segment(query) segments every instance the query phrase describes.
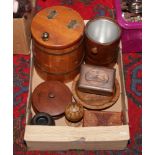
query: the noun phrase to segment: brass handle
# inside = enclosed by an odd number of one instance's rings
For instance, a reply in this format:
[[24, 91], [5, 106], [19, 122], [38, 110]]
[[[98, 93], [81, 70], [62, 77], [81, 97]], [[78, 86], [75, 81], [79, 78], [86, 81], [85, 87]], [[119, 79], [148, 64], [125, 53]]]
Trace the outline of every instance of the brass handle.
[[71, 20], [67, 26], [69, 29], [73, 29], [77, 24], [77, 21], [75, 20]]
[[95, 56], [98, 52], [96, 47], [95, 47], [91, 49], [91, 51]]
[[44, 41], [48, 41], [49, 37], [49, 33], [48, 32], [44, 32], [42, 35], [42, 40]]
[[58, 14], [56, 10], [51, 10], [48, 15], [47, 17], [48, 19], [52, 19]]

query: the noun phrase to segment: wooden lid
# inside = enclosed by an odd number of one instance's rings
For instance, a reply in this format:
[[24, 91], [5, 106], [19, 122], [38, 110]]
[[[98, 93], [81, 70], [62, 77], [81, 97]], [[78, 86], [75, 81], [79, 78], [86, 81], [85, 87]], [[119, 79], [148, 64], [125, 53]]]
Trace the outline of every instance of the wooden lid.
[[42, 10], [36, 14], [32, 22], [31, 29], [33, 37], [37, 42], [46, 47], [57, 49], [62, 49], [66, 47], [68, 47], [78, 41], [83, 36], [84, 30], [84, 21], [78, 12], [70, 8], [62, 6], [54, 6]]
[[37, 86], [33, 92], [32, 97], [32, 103], [34, 108], [39, 112], [44, 112], [49, 114], [52, 116], [57, 116], [63, 114], [65, 111], [66, 106], [70, 103], [71, 103], [72, 99], [72, 95], [68, 87], [64, 84], [58, 81], [46, 81]]

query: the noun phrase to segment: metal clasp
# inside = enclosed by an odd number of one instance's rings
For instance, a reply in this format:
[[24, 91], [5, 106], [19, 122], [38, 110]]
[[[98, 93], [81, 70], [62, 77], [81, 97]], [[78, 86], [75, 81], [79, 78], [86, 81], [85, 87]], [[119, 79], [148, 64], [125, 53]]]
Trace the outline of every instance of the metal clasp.
[[46, 17], [49, 19], [52, 19], [58, 14], [56, 10], [52, 10], [48, 13], [50, 14]]
[[69, 24], [66, 26], [70, 29], [74, 28], [77, 24], [77, 21], [75, 20], [71, 20]]
[[41, 37], [42, 37], [43, 42], [44, 41], [48, 41], [49, 37], [49, 33], [48, 32], [44, 32]]

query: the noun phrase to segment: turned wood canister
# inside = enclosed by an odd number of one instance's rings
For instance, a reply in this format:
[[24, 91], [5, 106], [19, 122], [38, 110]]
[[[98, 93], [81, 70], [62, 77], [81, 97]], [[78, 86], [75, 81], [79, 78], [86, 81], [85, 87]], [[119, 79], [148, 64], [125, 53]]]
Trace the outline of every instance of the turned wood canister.
[[31, 28], [33, 39], [33, 50], [34, 64], [37, 71], [40, 76], [45, 80], [58, 80], [64, 82], [69, 82], [79, 73], [81, 64], [82, 64], [84, 58], [83, 43], [84, 26], [84, 22], [82, 18], [79, 13], [72, 9], [67, 7], [61, 6], [54, 6], [42, 10], [36, 14], [32, 22]]
[[86, 55], [86, 63], [96, 65], [102, 66], [109, 67], [113, 66], [116, 62], [119, 48], [119, 45], [121, 33], [121, 29], [119, 25], [112, 19], [108, 17], [98, 17], [94, 19], [89, 21], [86, 25], [85, 32], [85, 37]]

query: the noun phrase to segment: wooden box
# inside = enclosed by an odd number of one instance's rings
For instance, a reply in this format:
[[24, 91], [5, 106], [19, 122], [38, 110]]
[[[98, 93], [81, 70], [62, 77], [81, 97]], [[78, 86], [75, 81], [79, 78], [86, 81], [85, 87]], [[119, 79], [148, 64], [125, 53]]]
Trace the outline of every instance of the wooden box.
[[[128, 108], [128, 102], [125, 89], [124, 77], [123, 72], [122, 55], [120, 50], [118, 57], [118, 61], [115, 66], [116, 72], [116, 76], [119, 82], [120, 86], [120, 94], [119, 98], [115, 104], [111, 107], [103, 111], [122, 112], [123, 116], [123, 125], [115, 126], [109, 126], [87, 127], [74, 127], [66, 126], [65, 122], [64, 117], [56, 121], [56, 126], [42, 126], [30, 125], [31, 118], [34, 114], [31, 103], [31, 95], [34, 89], [37, 85], [43, 81], [38, 75], [33, 65], [33, 56], [31, 62], [31, 66], [30, 81], [28, 98], [27, 102], [26, 117], [26, 123], [24, 139], [27, 145], [28, 150], [68, 150], [72, 149], [93, 150], [122, 150], [126, 148], [130, 137], [129, 131]], [[71, 88], [72, 82], [66, 84]]]
[[112, 94], [114, 90], [115, 78], [115, 69], [111, 69], [103, 67], [104, 66], [97, 66], [85, 64], [84, 64], [82, 65], [81, 66], [81, 72], [79, 80], [78, 87], [81, 91], [88, 92], [96, 94], [105, 94], [110, 95]]
[[21, 18], [14, 18], [13, 21], [13, 54], [22, 54], [26, 55], [30, 54], [30, 50], [31, 36], [31, 22], [33, 17], [35, 13], [35, 8], [36, 0], [31, 0], [32, 5], [32, 9], [31, 13], [27, 13]]

